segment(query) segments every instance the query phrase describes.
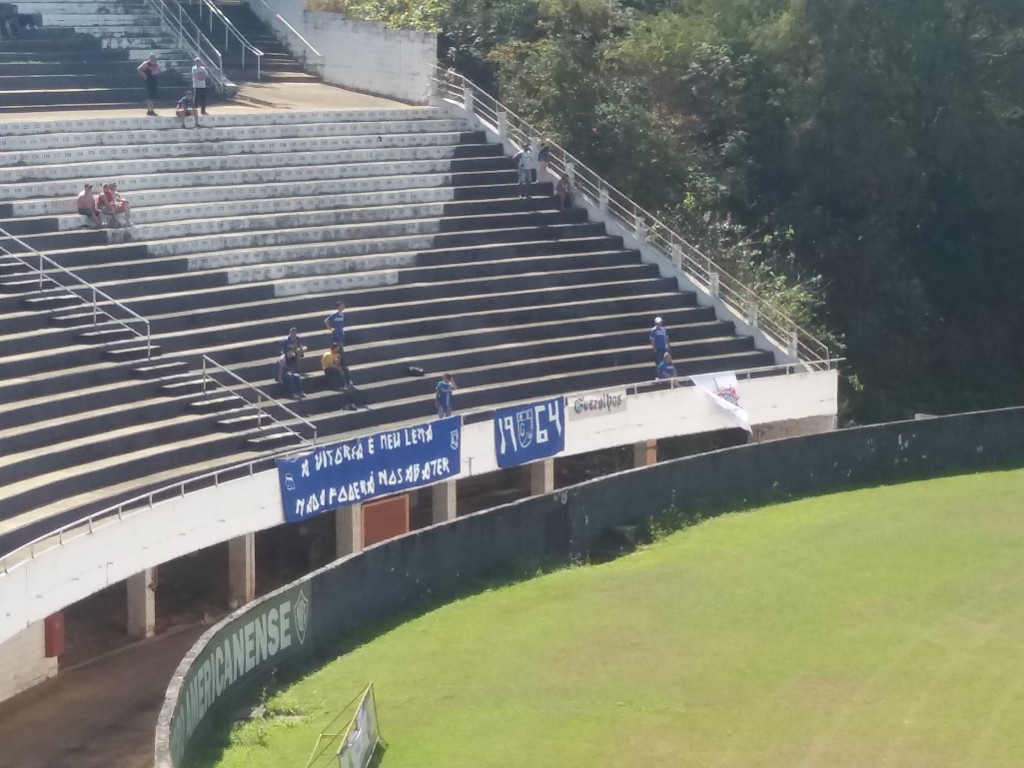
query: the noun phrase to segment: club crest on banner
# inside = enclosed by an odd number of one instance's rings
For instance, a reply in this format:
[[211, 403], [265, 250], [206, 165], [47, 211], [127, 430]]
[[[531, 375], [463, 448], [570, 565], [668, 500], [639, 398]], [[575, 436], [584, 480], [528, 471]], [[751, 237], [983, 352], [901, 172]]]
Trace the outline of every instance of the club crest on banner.
[[517, 433], [519, 446], [524, 449], [529, 448], [533, 441], [534, 429], [534, 415], [532, 410], [526, 410], [516, 414]]

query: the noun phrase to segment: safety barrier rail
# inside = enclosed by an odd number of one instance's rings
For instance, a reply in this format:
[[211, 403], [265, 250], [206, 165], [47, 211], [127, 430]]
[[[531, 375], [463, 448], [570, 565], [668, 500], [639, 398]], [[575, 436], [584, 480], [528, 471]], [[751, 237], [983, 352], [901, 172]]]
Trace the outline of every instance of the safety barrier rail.
[[323, 56], [299, 31], [280, 14], [264, 0], [258, 0], [273, 17], [277, 21], [279, 22], [304, 45], [307, 52], [311, 53], [320, 58], [322, 63]]
[[[92, 325], [96, 327], [107, 325], [118, 325], [128, 330], [145, 342], [147, 360], [152, 356], [152, 337], [150, 321], [38, 251], [21, 239], [0, 228], [0, 243], [9, 242], [22, 250], [14, 251], [7, 245], [0, 245], [0, 252], [17, 260], [38, 276], [37, 293], [44, 293], [48, 284], [53, 290], [73, 295], [88, 305], [92, 311]], [[129, 317], [125, 320], [114, 315], [104, 306], [99, 305], [101, 301]], [[56, 279], [55, 274], [66, 277], [70, 285]], [[106, 317], [105, 321], [100, 320], [101, 316]], [[142, 326], [142, 330], [134, 326]]]
[[[763, 333], [791, 356], [814, 368], [821, 368], [830, 358], [828, 346], [773, 305], [765, 301], [751, 288], [729, 273], [658, 218], [644, 209], [562, 147], [550, 141], [551, 151], [549, 169], [559, 178], [567, 176], [573, 196], [581, 197], [599, 209], [665, 260], [683, 271], [700, 288], [727, 306], [732, 313]], [[535, 143], [541, 133], [521, 117], [456, 71], [436, 67], [433, 79], [436, 97], [463, 108], [490, 126], [499, 136], [506, 137], [519, 148]]]
[[[202, 391], [205, 396], [209, 388], [216, 387], [228, 392], [257, 410], [257, 428], [262, 430], [264, 418], [293, 435], [308, 448], [315, 446], [317, 440], [318, 428], [314, 423], [299, 415], [279, 401], [269, 396], [258, 387], [239, 376], [204, 353], [202, 357]], [[282, 420], [275, 418], [270, 411], [275, 409], [282, 411], [309, 429], [311, 433], [311, 439], [305, 437]], [[227, 385], [216, 378], [217, 373], [226, 375], [232, 383]]]
[[[212, 486], [244, 476], [252, 477], [259, 471], [273, 469], [275, 459], [290, 457], [308, 450], [308, 446], [291, 447], [245, 462], [195, 476], [152, 490], [103, 509], [38, 537], [0, 557], [0, 578], [24, 562], [52, 548], [62, 546], [69, 537], [91, 534], [95, 526], [108, 519], [122, 519], [126, 516], [152, 509], [157, 502], [185, 495], [189, 491]], [[773, 375], [797, 375], [807, 373], [807, 366], [802, 364], [783, 364], [732, 371], [741, 380]], [[611, 389], [625, 389], [628, 396], [642, 394], [667, 383], [646, 380], [623, 386], [610, 386], [583, 392], [563, 393], [563, 397], [574, 397], [591, 393], [606, 392]], [[467, 423], [484, 420], [495, 412], [492, 407], [464, 412]], [[692, 383], [690, 377], [682, 376], [675, 379], [674, 386], [684, 386]], [[823, 361], [824, 367], [819, 370], [831, 370], [841, 359]], [[378, 431], [388, 429], [388, 424], [373, 428]]]
[[224, 93], [231, 84], [223, 69], [223, 57], [220, 51], [203, 33], [201, 29], [177, 0], [146, 0], [152, 9], [160, 18], [162, 27], [177, 41], [177, 45], [193, 59], [199, 57], [207, 68], [210, 78], [215, 88]]
[[188, 0], [188, 6], [197, 5], [200, 26], [203, 21], [205, 7], [209, 33], [212, 35], [214, 31], [214, 17], [224, 26], [224, 52], [228, 52], [230, 48], [230, 38], [234, 38], [241, 48], [241, 67], [244, 71], [246, 64], [246, 51], [250, 52], [256, 61], [257, 81], [261, 80], [262, 72], [262, 59], [265, 53], [250, 42], [237, 28], [223, 12], [212, 0]]

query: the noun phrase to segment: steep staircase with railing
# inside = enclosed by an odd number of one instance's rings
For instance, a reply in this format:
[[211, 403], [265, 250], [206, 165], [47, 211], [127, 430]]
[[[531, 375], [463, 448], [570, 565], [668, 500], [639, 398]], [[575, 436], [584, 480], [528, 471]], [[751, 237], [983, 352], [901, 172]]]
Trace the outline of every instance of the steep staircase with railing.
[[239, 84], [257, 81], [271, 83], [308, 83], [319, 82], [319, 78], [304, 71], [302, 63], [294, 58], [268, 25], [255, 14], [243, 0], [187, 0], [183, 6], [208, 37], [221, 47], [225, 71], [232, 81]]

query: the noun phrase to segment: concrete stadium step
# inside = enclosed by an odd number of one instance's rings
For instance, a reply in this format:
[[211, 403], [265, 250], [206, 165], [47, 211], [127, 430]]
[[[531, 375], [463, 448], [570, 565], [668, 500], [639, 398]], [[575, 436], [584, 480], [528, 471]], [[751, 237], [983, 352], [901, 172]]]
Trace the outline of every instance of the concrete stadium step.
[[[36, 72], [16, 74], [6, 74], [0, 71], [0, 92], [13, 92], [23, 90], [62, 90], [70, 88], [85, 88], [92, 89], [118, 87], [133, 89], [136, 94], [140, 94], [139, 85], [140, 77], [129, 68], [123, 73], [98, 72], [90, 73], [80, 73], [82, 72], [51, 74]], [[0, 153], [0, 162], [4, 162], [3, 153]]]
[[36, 420], [16, 426], [6, 423], [0, 434], [0, 450], [7, 456], [24, 455], [48, 446], [61, 445], [73, 441], [141, 425], [155, 424], [182, 414], [183, 410], [180, 400], [156, 395], [153, 387], [154, 396], [145, 398], [140, 386], [131, 391], [131, 399], [111, 399], [105, 402], [94, 399], [87, 408], [75, 403], [75, 411], [54, 416], [53, 409]]
[[[361, 344], [386, 344], [390, 350], [396, 343], [424, 336], [445, 336], [465, 332], [468, 327], [476, 329], [480, 338], [486, 338], [498, 328], [543, 323], [574, 323], [602, 316], [598, 302], [573, 302], [533, 305], [524, 302], [512, 309], [447, 312], [426, 306], [415, 307], [419, 312], [408, 312], [377, 324], [353, 326], [347, 333], [346, 349], [355, 349]], [[204, 347], [211, 349], [239, 348], [242, 355], [249, 354], [266, 357], [279, 352], [280, 341], [289, 324], [300, 322], [300, 317], [279, 316], [264, 318], [253, 318], [245, 323], [230, 321], [200, 325], [172, 330], [162, 328], [157, 338], [165, 354], [199, 352], [192, 347], [200, 330]], [[678, 298], [673, 301], [653, 301], [644, 295], [633, 299], [621, 298], [616, 302], [617, 317], [624, 322], [626, 317], [644, 317], [652, 312], [662, 311], [665, 316], [680, 324], [708, 319], [706, 308], [690, 306], [683, 309]], [[330, 335], [321, 329], [317, 335], [302, 341], [308, 345], [319, 340], [322, 350], [329, 346]], [[232, 362], [243, 359], [232, 349]]]
[[147, 421], [141, 426], [133, 423], [119, 429], [61, 441], [61, 450], [55, 453], [49, 445], [5, 455], [5, 463], [0, 466], [0, 486], [14, 483], [18, 478], [34, 476], [61, 469], [74, 468], [85, 462], [107, 459], [148, 447], [154, 438], [161, 440], [168, 444], [199, 437], [209, 434], [209, 419], [177, 409], [179, 412], [158, 421]]
[[[281, 151], [224, 155], [216, 154], [130, 160], [98, 159], [66, 164], [42, 165], [25, 165], [0, 167], [0, 184], [6, 185], [33, 180], [40, 181], [73, 178], [87, 178], [192, 172], [210, 173], [257, 168], [272, 169], [322, 165], [328, 163], [349, 166], [364, 166], [388, 164], [401, 165], [414, 162], [447, 160], [469, 169], [489, 170], [511, 168], [509, 160], [500, 155], [497, 145], [479, 145], [475, 156], [466, 157], [468, 147], [460, 145], [439, 145], [386, 148], [348, 149], [325, 151]], [[31, 99], [36, 92], [21, 91], [12, 93], [10, 103], [20, 103], [16, 99]], [[67, 90], [51, 92], [62, 96], [78, 92], [87, 95], [93, 91], [84, 89], [80, 91]], [[137, 90], [131, 95], [138, 101], [142, 92]], [[110, 89], [115, 96], [116, 89]]]
[[[85, 161], [115, 159], [119, 162], [137, 158], [205, 157], [217, 155], [260, 154], [299, 151], [334, 151], [346, 149], [392, 149], [404, 147], [459, 146], [465, 151], [468, 146], [491, 147], [492, 152], [498, 150], [497, 145], [487, 145], [482, 133], [442, 132], [331, 135], [308, 137], [290, 137], [238, 140], [234, 139], [200, 140], [190, 134], [187, 141], [169, 141], [165, 131], [158, 142], [95, 145], [12, 151], [4, 147], [0, 154], [0, 166], [80, 163]], [[0, 76], [0, 91], [5, 82], [28, 84], [34, 81], [60, 83], [59, 79], [41, 75], [32, 77]], [[105, 78], [94, 75], [61, 75], [60, 79], [89, 78], [99, 81]], [[139, 79], [137, 75], [126, 83], [137, 88]], [[201, 129], [187, 129], [189, 134]]]
[[[118, 173], [116, 169], [108, 169], [108, 176], [115, 179], [123, 193], [141, 188], [156, 189], [243, 184], [262, 184], [282, 181], [282, 177], [289, 181], [359, 179], [366, 180], [377, 177], [404, 176], [415, 174], [447, 174], [454, 186], [474, 186], [491, 183], [511, 184], [517, 174], [512, 168], [503, 168], [501, 158], [487, 159], [471, 159], [450, 158], [437, 160], [420, 160], [339, 165], [333, 164], [262, 168], [257, 166], [233, 170], [207, 171], [200, 174], [169, 171], [165, 173], [129, 175]], [[0, 184], [0, 196], [7, 201], [36, 198], [40, 196], [74, 198], [86, 182], [95, 183], [98, 177], [94, 174], [72, 178]]]
[[190, 237], [274, 230], [282, 235], [278, 242], [285, 242], [284, 233], [290, 230], [315, 228], [327, 226], [344, 227], [346, 235], [351, 233], [351, 239], [363, 239], [362, 225], [392, 224], [396, 230], [415, 221], [437, 220], [434, 230], [441, 231], [447, 221], [457, 221], [478, 229], [480, 225], [464, 220], [481, 216], [494, 217], [495, 229], [508, 223], [513, 226], [518, 220], [515, 215], [548, 214], [561, 221], [586, 218], [581, 214], [560, 214], [553, 198], [521, 202], [517, 199], [471, 201], [456, 203], [441, 198], [452, 196], [444, 190], [437, 190], [428, 194], [435, 199], [408, 203], [393, 203], [386, 201], [370, 206], [350, 206], [326, 205], [304, 206], [301, 201], [287, 206], [284, 201], [265, 201], [262, 210], [239, 211], [223, 216], [176, 219], [169, 222], [133, 223], [130, 233], [133, 242], [142, 242], [172, 239], [181, 240]]
[[[445, 187], [453, 190], [453, 199], [458, 198], [460, 191], [447, 185], [450, 175], [444, 174], [413, 175], [377, 177], [371, 180], [361, 179], [317, 180], [289, 182], [273, 182], [260, 185], [240, 184], [197, 187], [192, 186], [163, 189], [151, 189], [121, 190], [131, 192], [130, 199], [134, 212], [153, 216], [158, 220], [164, 220], [159, 209], [174, 206], [193, 206], [201, 210], [209, 210], [210, 204], [253, 201], [263, 204], [269, 201], [297, 198], [311, 199], [344, 195], [381, 195], [400, 190], [421, 190]], [[11, 221], [13, 217], [23, 218], [53, 216], [74, 213], [76, 201], [69, 197], [29, 199], [0, 205], [0, 221]]]
[[[404, 109], [393, 109], [268, 112], [210, 115], [202, 128], [192, 130], [197, 140], [246, 139], [375, 133], [443, 132], [469, 129], [468, 120], [449, 117], [435, 107], [412, 107]], [[113, 117], [96, 119], [63, 119], [51, 121], [12, 121], [4, 126], [6, 137], [23, 137], [21, 142], [8, 138], [10, 149], [140, 143], [160, 140], [160, 135], [152, 132], [181, 125], [173, 118], [155, 119], [143, 117]]]

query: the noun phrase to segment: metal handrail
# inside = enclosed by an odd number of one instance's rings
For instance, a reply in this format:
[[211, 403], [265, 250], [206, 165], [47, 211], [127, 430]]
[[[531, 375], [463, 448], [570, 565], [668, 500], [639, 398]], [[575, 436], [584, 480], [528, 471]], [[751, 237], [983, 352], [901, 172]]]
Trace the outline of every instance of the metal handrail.
[[[136, 496], [88, 515], [35, 538], [0, 557], [0, 578], [27, 560], [37, 557], [36, 547], [45, 542], [57, 541], [45, 549], [63, 546], [66, 532], [84, 528], [86, 533], [92, 533], [94, 524], [107, 518], [123, 519], [126, 514], [133, 514], [154, 507], [154, 499], [185, 496], [188, 488], [213, 478], [213, 486], [219, 486], [222, 476], [231, 475], [232, 480], [240, 470], [251, 477], [261, 465], [268, 465], [276, 459], [293, 456], [308, 450], [307, 446], [293, 446], [252, 460], [190, 477]], [[732, 371], [738, 380], [749, 379], [753, 376], [763, 374], [795, 375], [805, 373], [806, 366], [794, 364], [770, 365]], [[628, 395], [644, 394], [656, 381], [646, 380], [631, 384], [564, 393], [562, 397], [578, 396], [618, 389], [626, 389]], [[483, 408], [465, 412], [465, 416], [493, 413], [495, 408]], [[836, 358], [825, 361], [828, 371], [835, 367], [843, 358]], [[692, 377], [682, 376], [675, 380], [676, 386], [690, 382]], [[374, 428], [380, 430], [387, 425], [380, 425]]]
[[[820, 366], [830, 359], [827, 345], [777, 307], [761, 299], [752, 288], [728, 272], [657, 217], [648, 212], [558, 144], [549, 141], [551, 152], [549, 167], [557, 176], [567, 175], [573, 191], [601, 210], [666, 261], [685, 272], [692, 281], [711, 296], [722, 301], [734, 314], [761, 331], [792, 356], [811, 366]], [[492, 127], [495, 132], [521, 147], [542, 134], [520, 116], [496, 100], [458, 72], [436, 67], [433, 79], [438, 97], [464, 109]]]
[[[152, 337], [150, 321], [56, 262], [38, 251], [21, 239], [0, 227], [0, 240], [8, 239], [25, 249], [29, 253], [16, 253], [1, 245], [0, 249], [4, 254], [16, 259], [38, 274], [38, 293], [44, 292], [44, 282], [52, 283], [56, 288], [73, 295], [79, 299], [85, 301], [84, 297], [78, 294], [75, 289], [55, 279], [47, 271], [56, 271], [75, 282], [77, 286], [90, 292], [91, 298], [88, 302], [92, 309], [92, 323], [95, 328], [101, 325], [99, 318], [101, 314], [109, 319], [104, 324], [114, 324], [122, 326], [146, 342], [146, 357], [150, 360], [152, 352]], [[123, 320], [113, 315], [105, 309], [100, 307], [99, 299], [114, 306], [133, 319]], [[131, 323], [141, 323], [146, 331], [140, 332]], [[38, 260], [38, 268], [31, 265], [30, 260]]]
[[[257, 428], [262, 430], [264, 416], [277, 425], [296, 437], [307, 446], [312, 447], [316, 445], [318, 428], [314, 423], [299, 415], [282, 403], [266, 394], [262, 389], [244, 379], [209, 356], [204, 354], [202, 358], [202, 393], [207, 395], [207, 385], [208, 381], [238, 397], [249, 405], [257, 409]], [[280, 409], [309, 428], [313, 434], [310, 440], [301, 434], [270, 414], [264, 412], [266, 406], [272, 406]], [[244, 388], [257, 394], [254, 403], [235, 389], [220, 382], [209, 372], [208, 368], [224, 373]]]
[[177, 0], [147, 0], [153, 11], [161, 18], [161, 26], [177, 39], [178, 45], [192, 58], [199, 57], [207, 67], [213, 81], [224, 92], [229, 81], [223, 71], [223, 57], [219, 49], [205, 36], [200, 28], [191, 18]]
[[245, 67], [245, 53], [248, 49], [256, 58], [257, 78], [260, 82], [262, 75], [262, 68], [261, 64], [264, 52], [251, 43], [237, 28], [216, 4], [209, 0], [188, 0], [190, 6], [194, 3], [198, 5], [199, 24], [203, 19], [203, 8], [206, 7], [208, 11], [208, 23], [210, 34], [213, 34], [213, 20], [215, 15], [224, 26], [224, 50], [229, 51], [229, 34], [235, 38], [242, 47], [241, 54], [241, 64], [243, 71]]
[[274, 16], [279, 21], [306, 46], [306, 48], [314, 54], [322, 59], [323, 55], [291, 24], [264, 0], [259, 0]]

